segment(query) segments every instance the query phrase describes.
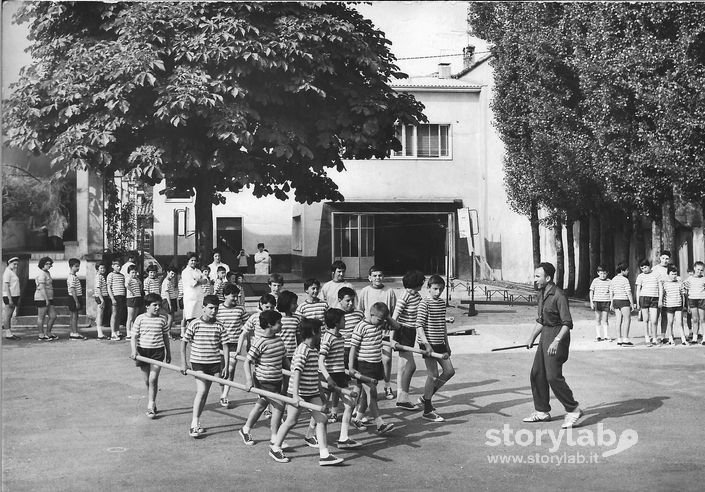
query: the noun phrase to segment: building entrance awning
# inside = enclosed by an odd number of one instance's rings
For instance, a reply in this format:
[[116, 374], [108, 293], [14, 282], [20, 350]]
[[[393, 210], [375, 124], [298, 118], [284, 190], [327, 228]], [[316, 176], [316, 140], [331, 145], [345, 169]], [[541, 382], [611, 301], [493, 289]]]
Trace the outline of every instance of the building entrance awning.
[[349, 201], [343, 202], [332, 202], [328, 204], [333, 212], [364, 213], [454, 213], [458, 208], [462, 208], [462, 199], [439, 202], [372, 202], [368, 201], [362, 202]]

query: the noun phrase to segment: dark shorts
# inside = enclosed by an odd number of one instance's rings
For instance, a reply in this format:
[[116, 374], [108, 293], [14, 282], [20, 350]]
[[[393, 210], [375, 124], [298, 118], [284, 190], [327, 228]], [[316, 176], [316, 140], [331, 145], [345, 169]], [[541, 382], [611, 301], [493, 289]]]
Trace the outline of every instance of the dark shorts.
[[[20, 298], [20, 296], [11, 296], [13, 304], [16, 306], [18, 305]], [[10, 300], [7, 296], [3, 296], [3, 302], [5, 305], [9, 305], [9, 300]]]
[[73, 298], [69, 298], [68, 301], [68, 308], [70, 312], [75, 312], [77, 313], [80, 309], [80, 302], [79, 302], [78, 306]]
[[681, 312], [682, 310], [682, 306], [679, 306], [675, 307], [665, 307], [664, 309], [666, 313], [672, 313]]
[[[688, 306], [691, 308], [696, 308], [705, 310], [705, 299], [690, 299], [689, 297], [688, 302]], [[17, 304], [17, 301], [15, 301], [15, 304]]]
[[377, 380], [382, 380], [384, 377], [384, 368], [382, 362], [378, 362], [372, 363], [360, 360], [356, 361], [358, 366], [357, 370], [363, 375]]
[[[159, 361], [164, 361], [165, 357], [165, 347], [157, 348], [147, 348], [137, 347], [137, 352], [140, 356], [151, 359]], [[136, 361], [137, 366], [140, 367], [148, 366], [151, 364], [141, 361]]]
[[123, 310], [125, 309], [126, 305], [126, 297], [121, 295], [117, 295], [113, 297], [115, 297], [115, 301], [113, 304], [115, 310], [118, 314]]
[[[40, 308], [47, 307], [47, 305], [46, 301], [42, 300], [35, 300], [34, 303], [37, 308]], [[54, 301], [50, 299], [49, 303], [50, 307], [52, 305], [54, 305]]]
[[608, 301], [594, 301], [595, 311], [608, 312], [609, 312], [610, 302]]
[[639, 303], [641, 308], [657, 308], [658, 306], [658, 297], [644, 296], [640, 296], [639, 299]]
[[616, 310], [631, 306], [630, 302], [627, 300], [613, 300], [613, 305], [615, 310]]
[[401, 327], [401, 329], [395, 331], [394, 335], [394, 339], [398, 344], [414, 347], [416, 340], [416, 330], [404, 327]]
[[278, 394], [282, 394], [281, 390], [282, 388], [282, 380], [274, 381], [259, 381], [253, 374], [253, 383], [254, 387], [260, 389], [274, 393]]
[[214, 376], [218, 376], [221, 371], [221, 363], [191, 363], [192, 369], [193, 371], [202, 372], [209, 375]]
[[170, 314], [173, 314], [177, 312], [178, 308], [176, 299], [163, 299], [162, 302], [162, 309], [166, 312]]
[[344, 348], [344, 365], [346, 370], [349, 369], [349, 361], [350, 347], [348, 346]]
[[178, 309], [183, 310], [184, 308], [183, 298], [179, 298], [177, 301]]
[[144, 305], [144, 299], [141, 297], [135, 297], [133, 298], [127, 298], [126, 300], [126, 304], [128, 308], [142, 308]]
[[383, 336], [382, 341], [385, 342], [390, 342], [390, 336]]
[[[433, 352], [441, 354], [448, 353], [448, 348], [446, 344], [431, 344], [431, 348]], [[426, 346], [423, 344], [419, 343], [419, 348], [422, 350], [426, 350]]]
[[[338, 372], [336, 373], [329, 373], [334, 382], [338, 387], [345, 388], [349, 385], [350, 377], [346, 373], [342, 372]], [[319, 378], [321, 382], [326, 382], [326, 380], [322, 373], [319, 373]]]

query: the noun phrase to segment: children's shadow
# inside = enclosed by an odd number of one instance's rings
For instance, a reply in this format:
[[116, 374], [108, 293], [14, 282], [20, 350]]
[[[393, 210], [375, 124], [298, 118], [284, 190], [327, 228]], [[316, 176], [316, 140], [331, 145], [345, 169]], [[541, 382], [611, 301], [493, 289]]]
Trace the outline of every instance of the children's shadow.
[[393, 459], [378, 455], [376, 452], [380, 450], [387, 449], [391, 446], [408, 446], [412, 448], [420, 448], [419, 440], [431, 438], [446, 436], [452, 433], [448, 431], [441, 431], [429, 432], [427, 426], [419, 426], [412, 424], [395, 427], [393, 431], [382, 438], [376, 439], [371, 442], [366, 442], [357, 435], [354, 439], [364, 442], [363, 446], [357, 449], [351, 450], [351, 455], [344, 458], [346, 462], [353, 461], [359, 459], [371, 459], [386, 463], [395, 461]]
[[584, 410], [587, 416], [580, 425], [583, 427], [589, 425], [596, 424], [608, 418], [616, 418], [644, 414], [653, 412], [663, 406], [665, 400], [671, 399], [667, 396], [658, 396], [649, 398], [640, 398], [610, 403], [602, 403], [596, 406], [589, 407]]
[[170, 408], [165, 410], [161, 409], [158, 412], [156, 418], [157, 419], [173, 416], [187, 414], [192, 414], [192, 407], [184, 407], [182, 408]]

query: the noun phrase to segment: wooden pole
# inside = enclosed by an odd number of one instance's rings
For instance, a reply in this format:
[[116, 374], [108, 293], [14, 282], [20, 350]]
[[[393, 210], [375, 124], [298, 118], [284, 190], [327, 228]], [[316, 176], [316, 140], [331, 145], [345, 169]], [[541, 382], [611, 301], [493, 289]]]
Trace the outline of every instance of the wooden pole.
[[448, 353], [443, 354], [431, 352], [430, 356], [423, 350], [413, 347], [402, 345], [396, 342], [388, 342], [384, 341], [383, 344], [397, 351], [403, 350], [420, 354], [426, 357], [430, 357], [435, 359], [444, 360], [448, 359], [449, 357]]

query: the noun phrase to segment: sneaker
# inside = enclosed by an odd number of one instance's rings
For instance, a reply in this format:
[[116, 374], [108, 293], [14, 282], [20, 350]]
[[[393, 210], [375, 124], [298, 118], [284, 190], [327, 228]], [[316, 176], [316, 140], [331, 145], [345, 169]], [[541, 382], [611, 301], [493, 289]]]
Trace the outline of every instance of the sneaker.
[[149, 408], [146, 413], [147, 417], [151, 419], [153, 419], [156, 417], [157, 411], [156, 407], [154, 408]]
[[226, 398], [220, 398], [219, 402], [221, 407], [227, 408], [229, 405], [229, 400]]
[[423, 419], [434, 422], [441, 422], [445, 421], [445, 419], [434, 411], [428, 413], [424, 413], [422, 416]]
[[681, 344], [682, 345], [687, 346], [688, 344], [688, 342], [684, 339], [682, 339]]
[[[310, 437], [305, 437], [304, 440], [306, 444], [310, 447], [315, 448], [319, 448], [319, 444], [317, 438], [314, 436]], [[283, 445], [282, 448], [284, 447]]]
[[546, 412], [541, 412], [535, 411], [529, 416], [523, 419], [523, 422], [531, 423], [540, 422], [550, 422], [551, 418], [550, 414]]
[[203, 434], [203, 430], [204, 429], [191, 427], [189, 430], [189, 436], [193, 438], [198, 438]]
[[325, 458], [320, 458], [319, 461], [319, 465], [322, 466], [327, 466], [336, 465], [343, 462], [343, 458], [338, 458], [332, 455], [330, 455]]
[[[425, 408], [425, 398], [422, 396], [420, 396], [417, 400], [418, 404], [421, 405], [422, 408]], [[432, 411], [434, 411], [437, 409], [433, 406], [431, 407]]]
[[394, 424], [392, 423], [385, 423], [377, 427], [377, 433], [381, 435], [385, 434], [389, 432], [394, 429]]
[[[284, 450], [288, 450], [292, 449], [290, 445], [285, 441], [281, 444], [280, 449]], [[274, 445], [274, 444], [271, 440], [270, 442], [270, 447], [273, 447]]]
[[270, 445], [269, 455], [277, 462], [282, 463], [286, 463], [290, 462], [290, 458], [287, 457], [281, 448], [279, 451], [275, 451]]
[[599, 337], [597, 337], [593, 340], [596, 342], [600, 342], [603, 341], [603, 338]]
[[358, 419], [351, 419], [351, 424], [358, 430], [365, 430], [367, 426], [366, 425], [365, 423]]
[[250, 434], [245, 432], [241, 429], [239, 430], [239, 434], [242, 439], [244, 444], [250, 446], [254, 445], [256, 443], [255, 442]]
[[271, 409], [270, 411], [268, 407], [263, 413], [263, 417], [266, 419], [270, 419], [272, 415]]
[[385, 399], [390, 400], [395, 398], [395, 397], [390, 387], [385, 387], [384, 389]]
[[398, 402], [396, 403], [396, 407], [411, 411], [415, 411], [420, 409], [419, 408], [418, 406], [411, 403], [411, 402], [406, 401], [404, 402]]
[[583, 415], [583, 412], [579, 408], [574, 411], [566, 413], [564, 418], [564, 422], [560, 427], [564, 429], [576, 427], [580, 419]]
[[635, 345], [630, 341], [625, 341], [624, 343], [623, 341], [621, 345], [624, 347], [632, 347]]
[[675, 346], [675, 342], [672, 338], [668, 340], [668, 345], [671, 346]]
[[328, 418], [328, 421], [326, 421], [330, 424], [336, 423], [338, 419], [338, 415], [335, 413], [331, 413]]
[[109, 338], [110, 341], [120, 341], [121, 339], [120, 335], [114, 335]]
[[362, 446], [362, 444], [352, 439], [349, 438], [344, 441], [337, 440], [336, 444], [337, 449], [353, 449], [358, 448]]

